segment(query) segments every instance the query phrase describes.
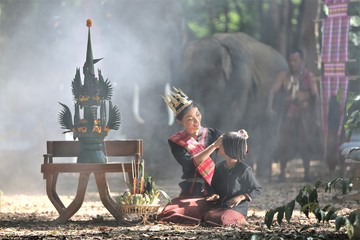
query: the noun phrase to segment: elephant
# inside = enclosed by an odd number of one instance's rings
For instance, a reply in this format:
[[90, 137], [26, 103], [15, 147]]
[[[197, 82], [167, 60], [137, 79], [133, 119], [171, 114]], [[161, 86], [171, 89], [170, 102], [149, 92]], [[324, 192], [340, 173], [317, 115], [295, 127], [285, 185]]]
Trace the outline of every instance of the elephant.
[[[181, 89], [197, 103], [203, 115], [203, 125], [220, 129], [224, 131], [232, 131], [242, 128], [246, 128], [250, 135], [249, 142], [250, 147], [249, 162], [256, 165], [256, 172], [259, 177], [271, 177], [272, 154], [277, 140], [277, 131], [280, 120], [280, 113], [272, 120], [266, 116], [266, 108], [270, 89], [278, 74], [283, 71], [288, 71], [288, 65], [286, 59], [278, 52], [269, 46], [244, 33], [218, 33], [204, 39], [200, 39], [188, 42], [185, 46], [174, 85]], [[281, 112], [281, 95], [276, 98], [276, 110]]]

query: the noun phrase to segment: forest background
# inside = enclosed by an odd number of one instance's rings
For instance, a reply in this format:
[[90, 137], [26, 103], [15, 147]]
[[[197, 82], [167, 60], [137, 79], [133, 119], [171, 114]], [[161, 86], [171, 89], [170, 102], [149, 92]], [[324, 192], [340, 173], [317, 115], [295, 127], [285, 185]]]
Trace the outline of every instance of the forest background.
[[[125, 83], [131, 82], [137, 71], [124, 72], [136, 61], [122, 49], [123, 59], [119, 59], [119, 54], [113, 57], [110, 53], [119, 53], [120, 46], [126, 46], [120, 36], [125, 36], [130, 28], [140, 31], [151, 37], [142, 39], [140, 43], [155, 41], [152, 35], [160, 35], [164, 23], [171, 22], [167, 17], [176, 15], [183, 26], [187, 40], [207, 37], [217, 32], [244, 32], [260, 41], [273, 47], [286, 57], [291, 48], [300, 48], [304, 50], [307, 66], [317, 77], [321, 76], [320, 50], [321, 46], [321, 20], [326, 17], [327, 9], [321, 0], [187, 0], [171, 1], [153, 0], [149, 1], [103, 0], [99, 1], [71, 0], [0, 0], [0, 165], [0, 189], [4, 191], [28, 191], [35, 192], [44, 187], [40, 173], [40, 166], [45, 149], [45, 141], [52, 139], [63, 139], [57, 117], [60, 108], [57, 102], [72, 101], [70, 84], [75, 72], [75, 67], [81, 66], [85, 59], [85, 19], [94, 18], [93, 35], [93, 49], [95, 57], [106, 57], [96, 67], [101, 69], [104, 76], [115, 84], [115, 102], [120, 99], [126, 88]], [[347, 66], [348, 75], [359, 76], [360, 66], [360, 5], [358, 1], [350, 1], [349, 13], [352, 17], [350, 22], [349, 43], [349, 62]], [[134, 48], [137, 55], [150, 62], [159, 45], [171, 36], [164, 36], [158, 44], [151, 45], [153, 49], [142, 49], [140, 44]], [[349, 81], [349, 91], [360, 91], [359, 80]], [[119, 133], [111, 133], [108, 139], [124, 137], [121, 129]], [[124, 22], [128, 25], [129, 29], [122, 28]], [[166, 50], [177, 48], [170, 45]], [[152, 22], [154, 18], [162, 20]], [[116, 66], [115, 61], [121, 61]], [[170, 24], [167, 28], [175, 27]]]

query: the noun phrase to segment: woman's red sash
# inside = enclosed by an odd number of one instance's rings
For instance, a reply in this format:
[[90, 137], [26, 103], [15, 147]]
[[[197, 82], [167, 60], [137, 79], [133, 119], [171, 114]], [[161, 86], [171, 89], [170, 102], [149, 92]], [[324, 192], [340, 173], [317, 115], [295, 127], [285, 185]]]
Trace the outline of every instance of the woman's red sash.
[[[204, 139], [208, 130], [208, 128], [203, 128], [203, 130], [202, 137], [200, 143], [198, 142], [184, 130], [177, 133], [169, 138], [170, 140], [186, 149], [192, 157], [201, 152], [205, 149]], [[194, 163], [196, 167], [196, 171], [200, 174], [209, 185], [211, 185], [211, 181], [214, 173], [215, 167], [213, 160], [209, 157], [203, 161], [200, 165], [196, 166], [195, 161]]]

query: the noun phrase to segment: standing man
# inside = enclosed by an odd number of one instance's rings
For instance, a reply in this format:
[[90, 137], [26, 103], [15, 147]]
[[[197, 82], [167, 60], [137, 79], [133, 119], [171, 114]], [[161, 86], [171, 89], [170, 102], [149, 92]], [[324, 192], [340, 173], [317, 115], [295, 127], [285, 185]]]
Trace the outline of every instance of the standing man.
[[304, 167], [304, 181], [311, 181], [309, 170], [310, 166], [310, 161], [314, 156], [320, 145], [320, 122], [319, 93], [317, 84], [313, 77], [312, 73], [304, 67], [303, 54], [301, 50], [293, 50], [289, 56], [289, 62], [290, 72], [281, 72], [270, 90], [267, 111], [268, 116], [272, 117], [275, 113], [273, 109], [274, 96], [282, 91], [284, 98], [282, 113], [282, 120], [279, 131], [279, 140], [275, 154], [275, 159], [280, 161], [281, 170], [280, 175], [280, 180], [284, 180], [286, 167], [287, 162], [295, 158], [302, 158]]

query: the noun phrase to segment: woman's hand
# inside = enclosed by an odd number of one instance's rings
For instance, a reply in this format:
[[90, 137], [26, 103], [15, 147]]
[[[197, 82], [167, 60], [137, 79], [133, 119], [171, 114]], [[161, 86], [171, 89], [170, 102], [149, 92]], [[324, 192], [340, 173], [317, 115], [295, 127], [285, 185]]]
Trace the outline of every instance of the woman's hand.
[[228, 207], [232, 208], [236, 206], [243, 201], [247, 199], [247, 196], [243, 194], [242, 194], [240, 195], [239, 195], [235, 197], [234, 197], [227, 201], [227, 203]]
[[194, 156], [195, 165], [198, 166], [211, 155], [214, 151], [222, 146], [222, 142], [223, 136], [221, 135], [217, 140], [206, 148], [206, 149], [199, 153]]
[[214, 147], [218, 148], [222, 146], [223, 135], [222, 135], [213, 143]]
[[213, 194], [210, 196], [206, 197], [206, 201], [215, 201], [219, 199], [221, 197], [217, 194]]

